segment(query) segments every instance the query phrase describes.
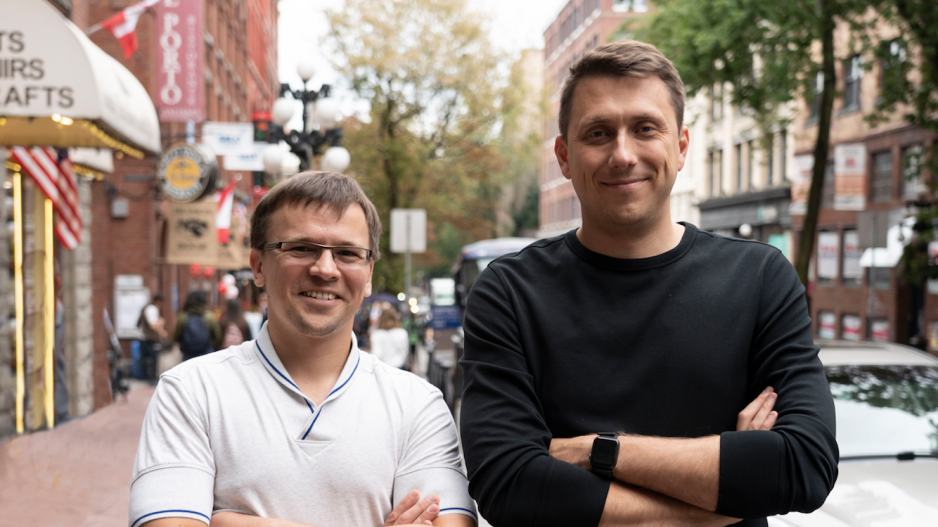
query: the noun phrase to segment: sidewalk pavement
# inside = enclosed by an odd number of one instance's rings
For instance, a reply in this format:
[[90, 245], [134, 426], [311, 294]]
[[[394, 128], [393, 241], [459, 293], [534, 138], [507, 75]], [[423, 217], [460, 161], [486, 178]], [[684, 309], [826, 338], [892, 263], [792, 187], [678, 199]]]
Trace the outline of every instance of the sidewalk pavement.
[[135, 383], [126, 400], [121, 398], [115, 403], [84, 418], [71, 420], [52, 430], [33, 433], [0, 443], [0, 527], [85, 527], [126, 527], [128, 522], [129, 485], [143, 418], [155, 388], [143, 383]]

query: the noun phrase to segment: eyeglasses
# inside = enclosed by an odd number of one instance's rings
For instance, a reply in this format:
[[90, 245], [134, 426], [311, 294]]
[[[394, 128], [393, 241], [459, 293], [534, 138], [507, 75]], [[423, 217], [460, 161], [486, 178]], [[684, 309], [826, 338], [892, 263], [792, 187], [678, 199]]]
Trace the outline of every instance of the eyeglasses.
[[366, 265], [372, 254], [372, 250], [353, 246], [328, 246], [310, 242], [292, 241], [290, 242], [277, 242], [265, 244], [261, 248], [265, 250], [276, 249], [282, 251], [291, 258], [306, 265], [312, 265], [317, 262], [325, 250], [330, 250], [334, 261], [340, 266], [353, 267], [360, 267]]

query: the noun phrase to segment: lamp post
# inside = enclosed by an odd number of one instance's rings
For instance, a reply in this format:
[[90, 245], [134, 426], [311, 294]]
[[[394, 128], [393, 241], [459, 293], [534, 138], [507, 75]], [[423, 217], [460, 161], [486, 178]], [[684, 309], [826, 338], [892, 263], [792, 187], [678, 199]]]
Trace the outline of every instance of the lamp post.
[[[319, 91], [309, 90], [306, 85], [316, 70], [311, 62], [301, 62], [296, 69], [303, 82], [303, 89], [293, 90], [285, 83], [280, 86], [280, 97], [275, 102], [272, 109], [272, 126], [270, 132], [271, 142], [277, 144], [281, 139], [288, 144], [292, 153], [299, 157], [301, 170], [307, 170], [311, 168], [313, 158], [322, 154], [321, 168], [326, 171], [341, 172], [347, 169], [350, 163], [350, 154], [341, 144], [343, 133], [342, 129], [336, 125], [338, 114], [338, 107], [334, 99], [329, 98], [331, 87], [327, 84], [322, 85]], [[294, 115], [294, 102], [284, 97], [288, 94], [303, 105], [303, 131], [291, 130], [288, 134], [283, 128]], [[265, 169], [268, 168], [268, 152], [271, 152], [271, 165], [275, 164], [271, 147], [264, 153]]]

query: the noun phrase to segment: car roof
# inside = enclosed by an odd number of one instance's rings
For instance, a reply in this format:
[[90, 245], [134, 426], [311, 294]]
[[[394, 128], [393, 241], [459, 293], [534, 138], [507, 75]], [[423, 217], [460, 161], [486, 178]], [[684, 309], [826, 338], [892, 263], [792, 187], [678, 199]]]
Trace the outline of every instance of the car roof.
[[867, 342], [824, 340], [819, 340], [815, 342], [820, 348], [819, 356], [824, 366], [841, 365], [925, 365], [938, 366], [938, 359], [911, 347], [895, 343], [881, 342]]

